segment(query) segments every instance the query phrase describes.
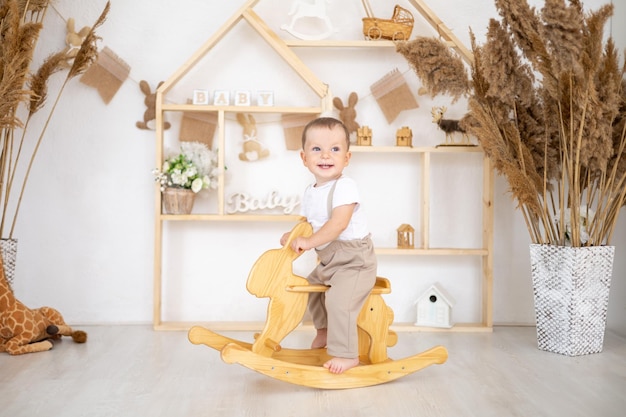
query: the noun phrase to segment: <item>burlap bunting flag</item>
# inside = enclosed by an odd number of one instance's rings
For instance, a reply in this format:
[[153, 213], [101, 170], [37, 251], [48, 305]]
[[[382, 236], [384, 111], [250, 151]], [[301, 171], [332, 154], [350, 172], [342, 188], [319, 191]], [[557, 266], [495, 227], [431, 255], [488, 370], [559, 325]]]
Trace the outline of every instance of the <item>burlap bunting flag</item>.
[[87, 70], [80, 79], [80, 82], [97, 89], [98, 93], [106, 104], [110, 102], [130, 73], [130, 66], [120, 58], [107, 47], [104, 47], [98, 54], [98, 58]]
[[204, 143], [212, 150], [213, 141], [217, 123], [217, 114], [213, 113], [195, 112], [183, 112], [179, 135], [179, 141], [199, 142]]
[[420, 107], [410, 90], [403, 76], [398, 69], [394, 69], [370, 87], [372, 93], [384, 114], [389, 124], [403, 111]]
[[305, 114], [283, 114], [281, 118], [284, 133], [286, 149], [289, 150], [298, 150], [302, 149], [301, 140], [303, 130], [307, 123], [317, 117], [317, 115]]

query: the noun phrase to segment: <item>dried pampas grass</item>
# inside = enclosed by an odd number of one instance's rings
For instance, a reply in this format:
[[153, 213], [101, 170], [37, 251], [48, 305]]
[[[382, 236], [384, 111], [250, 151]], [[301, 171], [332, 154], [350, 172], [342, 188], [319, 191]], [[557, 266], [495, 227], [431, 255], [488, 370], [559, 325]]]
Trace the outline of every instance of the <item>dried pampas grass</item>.
[[[47, 85], [52, 75], [64, 69], [68, 57], [62, 52], [51, 54], [33, 75], [30, 71], [32, 55], [42, 27], [40, 22], [48, 6], [48, 1], [38, 0], [0, 0], [0, 36], [2, 40], [0, 44], [0, 96], [4, 98], [0, 103], [0, 203], [1, 210], [0, 229], [0, 237], [4, 237], [5, 222], [9, 219], [8, 206], [17, 173], [25, 170], [18, 169], [27, 136], [27, 127], [33, 115], [44, 107], [48, 93]], [[60, 98], [69, 80], [82, 73], [96, 60], [98, 55], [97, 42], [101, 38], [96, 35], [95, 31], [105, 20], [110, 8], [108, 1], [103, 11], [91, 28], [51, 106], [49, 114], [29, 156], [12, 217], [10, 231], [7, 237], [12, 237], [24, 192], [35, 158]], [[18, 117], [18, 111], [23, 104], [28, 110], [26, 121], [22, 122]], [[17, 129], [21, 129], [19, 144], [15, 145]]]
[[30, 91], [25, 88], [25, 84], [28, 78], [30, 64], [41, 26], [37, 23], [28, 23], [20, 24], [21, 17], [16, 1], [6, 1], [0, 7], [0, 47], [0, 98], [0, 128], [4, 133], [6, 129], [12, 129], [22, 126], [16, 111], [21, 103], [29, 98]]
[[46, 10], [49, 4], [49, 0], [17, 0], [18, 6], [21, 13], [30, 12], [41, 12]]
[[[595, 11], [585, 12], [579, 0], [546, 0], [540, 11], [530, 7], [526, 1], [495, 0], [500, 19], [490, 19], [485, 43], [479, 46], [470, 32], [474, 59], [467, 82], [471, 84], [468, 103], [469, 111], [461, 122], [468, 132], [476, 136], [497, 172], [505, 176], [524, 216], [532, 241], [559, 245], [586, 246], [609, 244], [621, 209], [626, 202], [626, 63], [619, 64], [619, 55], [612, 40], [603, 41], [604, 26], [613, 13], [613, 7], [610, 3]], [[430, 56], [436, 49], [429, 39], [412, 41], [399, 50], [414, 68], [417, 75], [430, 91], [447, 93], [456, 98], [460, 75], [457, 69], [449, 79], [433, 77], [447, 61], [463, 62], [447, 51], [438, 58]], [[587, 210], [596, 213], [590, 219]], [[571, 224], [566, 224], [565, 218], [571, 218]], [[439, 47], [449, 49], [441, 41]]]
[[396, 50], [404, 56], [422, 81], [423, 85], [432, 97], [441, 94], [447, 94], [452, 96], [454, 102], [469, 92], [469, 85], [465, 71], [464, 64], [451, 51], [448, 47], [435, 38], [420, 37], [410, 41], [397, 43]]
[[108, 1], [105, 6], [101, 14], [89, 31], [82, 43], [80, 48], [75, 56], [73, 64], [68, 73], [68, 78], [72, 78], [85, 72], [93, 62], [95, 62], [98, 56], [97, 41], [101, 39], [100, 37], [96, 35], [95, 30], [103, 24], [110, 10], [110, 1]]
[[44, 105], [47, 95], [47, 85], [50, 78], [53, 74], [63, 69], [63, 65], [67, 59], [67, 55], [62, 52], [58, 52], [49, 56], [40, 67], [36, 73], [32, 77], [30, 81], [30, 88], [31, 94], [29, 102], [29, 116], [35, 113]]

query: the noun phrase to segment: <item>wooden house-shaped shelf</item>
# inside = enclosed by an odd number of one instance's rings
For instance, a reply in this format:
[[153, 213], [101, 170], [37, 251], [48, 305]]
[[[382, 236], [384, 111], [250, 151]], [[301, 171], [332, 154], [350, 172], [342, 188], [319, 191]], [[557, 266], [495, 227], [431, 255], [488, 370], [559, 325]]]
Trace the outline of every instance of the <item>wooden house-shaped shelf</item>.
[[[294, 129], [288, 133], [294, 137], [287, 149], [298, 149], [297, 132], [305, 120], [333, 110], [332, 94], [327, 83], [323, 82], [300, 58], [292, 49], [299, 48], [379, 48], [395, 49], [394, 41], [378, 40], [334, 40], [314, 41], [283, 39], [252, 9], [262, 0], [247, 0], [211, 37], [156, 90], [156, 166], [160, 166], [163, 161], [165, 132], [163, 126], [167, 112], [196, 113], [204, 122], [205, 116], [215, 127], [215, 140], [218, 151], [226, 148], [227, 115], [231, 117], [236, 113], [270, 114], [280, 115], [283, 122], [290, 118], [293, 123], [284, 129]], [[247, 24], [294, 72], [320, 101], [301, 106], [281, 105], [280, 99], [275, 101], [273, 106], [242, 106], [206, 104], [174, 103], [167, 96], [180, 81], [197, 66], [208, 53], [225, 38], [230, 31], [239, 24]], [[356, 147], [355, 152], [374, 152], [384, 154], [399, 152], [416, 155], [421, 158], [422, 172], [422, 209], [420, 213], [421, 248], [415, 248], [412, 226], [397, 231], [403, 235], [402, 243], [409, 249], [387, 248], [377, 248], [377, 254], [413, 255], [477, 256], [482, 258], [482, 294], [481, 309], [482, 321], [478, 323], [467, 323], [466, 326], [480, 331], [490, 331], [492, 327], [491, 287], [492, 283], [492, 221], [493, 217], [492, 200], [493, 188], [489, 163], [485, 158], [483, 173], [483, 247], [470, 249], [456, 248], [430, 248], [429, 243], [429, 175], [431, 154], [465, 152], [481, 152], [481, 149], [444, 149], [411, 147], [410, 137], [405, 135], [402, 139], [402, 146], [366, 146]], [[172, 215], [163, 213], [160, 189], [155, 186], [154, 304], [153, 327], [158, 330], [189, 328], [187, 323], [164, 323], [162, 316], [162, 311], [164, 231], [164, 223], [172, 221], [298, 222], [301, 216], [293, 215], [242, 215], [225, 213], [224, 179], [221, 175], [218, 185], [216, 204], [217, 212], [208, 214]], [[473, 60], [471, 53], [426, 5], [423, 0], [408, 0], [418, 13], [433, 29], [436, 34], [469, 63]], [[241, 330], [258, 330], [259, 323], [245, 323], [235, 326]], [[218, 164], [223, 170], [226, 166], [224, 152], [218, 152]], [[372, 135], [371, 130], [365, 133], [362, 145], [371, 145]], [[226, 330], [234, 328], [225, 322], [220, 327]], [[406, 323], [406, 330], [411, 332], [412, 324]], [[219, 329], [221, 324], [213, 322], [214, 328]]]

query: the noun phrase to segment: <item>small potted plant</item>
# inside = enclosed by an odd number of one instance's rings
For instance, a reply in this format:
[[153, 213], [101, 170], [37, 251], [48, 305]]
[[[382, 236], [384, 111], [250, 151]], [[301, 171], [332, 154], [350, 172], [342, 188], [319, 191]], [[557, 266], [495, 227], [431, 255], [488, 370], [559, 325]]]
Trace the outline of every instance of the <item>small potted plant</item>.
[[191, 213], [196, 194], [202, 190], [217, 188], [220, 171], [218, 167], [217, 153], [209, 149], [205, 144], [197, 142], [181, 142], [179, 153], [172, 153], [165, 159], [161, 168], [153, 170], [155, 181], [159, 183], [163, 198], [165, 212], [169, 214], [187, 214]]

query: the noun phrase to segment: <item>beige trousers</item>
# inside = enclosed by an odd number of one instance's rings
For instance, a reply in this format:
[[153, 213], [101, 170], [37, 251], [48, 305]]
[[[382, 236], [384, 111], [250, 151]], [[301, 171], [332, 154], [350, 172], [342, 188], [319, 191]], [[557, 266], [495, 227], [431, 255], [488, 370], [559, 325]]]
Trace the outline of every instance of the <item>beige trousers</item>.
[[324, 248], [316, 251], [318, 255], [320, 262], [307, 278], [311, 284], [322, 284], [330, 287], [325, 293], [309, 293], [308, 307], [316, 329], [328, 328], [327, 345], [327, 353], [332, 356], [346, 358], [358, 358], [358, 343], [357, 320], [361, 309], [376, 281], [377, 263], [371, 238], [368, 236], [362, 239], [346, 241], [334, 241]]

